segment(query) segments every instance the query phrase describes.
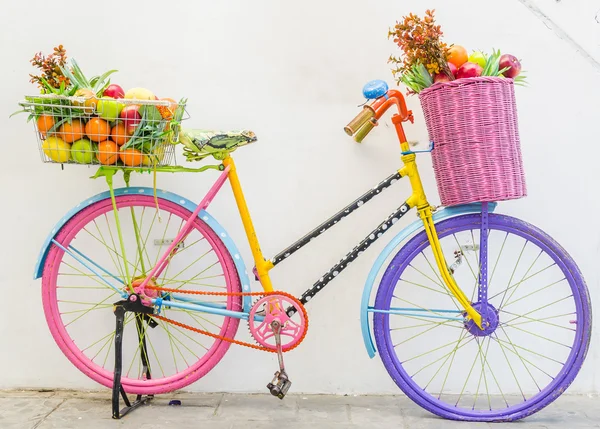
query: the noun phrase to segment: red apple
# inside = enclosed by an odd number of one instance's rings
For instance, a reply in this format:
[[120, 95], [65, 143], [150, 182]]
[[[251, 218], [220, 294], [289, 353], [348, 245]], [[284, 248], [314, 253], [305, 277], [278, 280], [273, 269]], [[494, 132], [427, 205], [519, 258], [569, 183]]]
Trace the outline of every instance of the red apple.
[[124, 98], [125, 93], [123, 89], [123, 88], [116, 84], [110, 84], [105, 90], [102, 96], [109, 97], [116, 99]]
[[443, 82], [450, 82], [450, 78], [444, 73], [439, 73], [434, 76], [434, 83]]
[[452, 63], [448, 62], [448, 66], [452, 74], [456, 77], [458, 68]]
[[127, 132], [132, 133], [139, 124], [142, 118], [139, 112], [140, 105], [127, 105], [121, 112], [120, 117], [123, 121], [125, 126], [126, 126]]
[[481, 66], [475, 63], [470, 62], [466, 62], [459, 68], [456, 75], [457, 79], [466, 78], [470, 78], [480, 76], [483, 70]]
[[515, 78], [520, 74], [521, 70], [521, 65], [519, 60], [515, 56], [508, 54], [503, 54], [500, 58], [499, 67], [500, 69], [507, 68], [510, 68], [502, 73], [504, 77], [511, 78]]

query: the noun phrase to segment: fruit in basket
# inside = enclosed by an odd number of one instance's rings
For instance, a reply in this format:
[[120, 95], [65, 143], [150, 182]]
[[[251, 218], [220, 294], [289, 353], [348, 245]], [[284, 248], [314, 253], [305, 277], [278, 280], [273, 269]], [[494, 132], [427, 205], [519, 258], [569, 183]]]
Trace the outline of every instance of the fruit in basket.
[[130, 148], [120, 152], [119, 155], [120, 158], [123, 163], [128, 166], [140, 166], [145, 164], [145, 157], [142, 152], [136, 149]]
[[128, 133], [125, 125], [123, 122], [119, 122], [111, 129], [111, 139], [120, 146], [126, 143], [130, 138], [130, 133]]
[[96, 95], [92, 90], [88, 89], [80, 89], [75, 92], [75, 96], [84, 98], [84, 102], [74, 101], [73, 104], [77, 106], [83, 106], [87, 108], [94, 109], [96, 108], [98, 101]]
[[136, 88], [129, 89], [125, 94], [124, 97], [125, 99], [148, 100], [155, 100], [155, 96], [150, 90], [143, 88], [136, 87]]
[[519, 60], [514, 56], [510, 54], [504, 54], [500, 57], [499, 68], [500, 70], [508, 67], [508, 70], [504, 71], [502, 75], [509, 78], [515, 78], [520, 74], [521, 70], [521, 65]]
[[110, 140], [106, 140], [98, 143], [98, 149], [96, 157], [101, 164], [108, 165], [112, 165], [116, 164], [119, 158], [119, 154], [118, 152], [119, 148], [117, 144]]
[[98, 101], [96, 110], [97, 114], [102, 118], [109, 121], [113, 121], [117, 119], [124, 107], [123, 104], [116, 101], [112, 98], [108, 97], [104, 97]]
[[58, 131], [59, 137], [67, 143], [71, 143], [82, 138], [84, 135], [85, 129], [84, 124], [81, 120], [77, 119], [66, 120], [59, 128]]
[[42, 142], [42, 150], [51, 160], [55, 162], [64, 163], [68, 161], [71, 157], [71, 145], [59, 137], [51, 136]]
[[37, 120], [37, 128], [40, 133], [44, 136], [48, 133], [48, 131], [54, 127], [55, 123], [54, 117], [49, 115], [41, 115]]
[[448, 67], [455, 78], [456, 78], [456, 76], [458, 69], [453, 63], [448, 62]]
[[139, 112], [140, 106], [138, 105], [127, 105], [121, 112], [120, 117], [125, 125], [128, 133], [131, 134], [135, 131], [135, 129], [139, 124], [143, 118]]
[[104, 90], [103, 95], [104, 97], [108, 97], [116, 99], [123, 98], [124, 98], [125, 93], [124, 89], [120, 86], [116, 84], [111, 84]]
[[458, 68], [468, 61], [468, 55], [467, 51], [463, 46], [457, 45], [453, 45], [448, 49], [447, 56], [447, 60]]
[[85, 134], [92, 140], [98, 142], [102, 141], [107, 140], [111, 133], [111, 129], [108, 122], [100, 118], [94, 117], [89, 120], [85, 127]]
[[74, 161], [81, 164], [90, 164], [94, 160], [96, 153], [96, 145], [88, 139], [81, 139], [74, 142], [71, 146], [71, 155]]
[[450, 82], [450, 78], [444, 73], [439, 73], [434, 76], [434, 83], [443, 82]]
[[162, 98], [159, 100], [164, 101], [168, 101], [171, 103], [167, 106], [159, 106], [161, 105], [156, 106], [161, 115], [163, 119], [167, 119], [168, 120], [172, 119], [178, 107], [178, 103], [174, 100], [170, 98]]
[[469, 62], [466, 62], [458, 69], [457, 74], [457, 79], [466, 78], [470, 78], [480, 76], [483, 70], [483, 68], [478, 64], [473, 63]]
[[468, 61], [469, 62], [477, 64], [483, 68], [486, 64], [487, 60], [486, 55], [479, 51], [475, 51], [469, 56]]

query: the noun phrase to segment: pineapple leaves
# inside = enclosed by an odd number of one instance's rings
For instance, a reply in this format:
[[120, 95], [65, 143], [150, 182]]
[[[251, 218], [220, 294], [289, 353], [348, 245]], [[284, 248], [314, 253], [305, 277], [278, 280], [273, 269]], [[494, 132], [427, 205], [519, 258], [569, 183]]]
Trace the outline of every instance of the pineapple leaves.
[[409, 88], [414, 92], [417, 93], [430, 86], [434, 83], [431, 75], [426, 68], [422, 63], [419, 62], [411, 67], [408, 72], [405, 72], [401, 77], [401, 81]]

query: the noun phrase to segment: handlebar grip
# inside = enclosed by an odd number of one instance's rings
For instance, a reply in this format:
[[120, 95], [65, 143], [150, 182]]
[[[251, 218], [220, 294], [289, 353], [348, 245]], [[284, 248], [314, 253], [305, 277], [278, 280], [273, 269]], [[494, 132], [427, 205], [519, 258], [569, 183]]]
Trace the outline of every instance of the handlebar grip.
[[368, 121], [375, 116], [374, 110], [369, 106], [364, 106], [363, 110], [347, 125], [344, 129], [347, 135], [351, 136], [355, 133]]
[[369, 121], [363, 124], [357, 132], [354, 137], [354, 140], [359, 143], [362, 143], [363, 140], [368, 134], [375, 126], [377, 121], [373, 120], [369, 120]]

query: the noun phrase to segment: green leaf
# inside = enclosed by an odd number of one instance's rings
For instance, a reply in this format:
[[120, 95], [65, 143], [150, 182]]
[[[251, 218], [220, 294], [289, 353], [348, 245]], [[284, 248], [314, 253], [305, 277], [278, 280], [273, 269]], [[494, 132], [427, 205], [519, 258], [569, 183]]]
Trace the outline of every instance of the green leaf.
[[85, 88], [91, 88], [91, 86], [89, 82], [83, 73], [81, 69], [74, 58], [70, 61], [72, 62], [73, 71], [76, 77], [76, 80], [81, 83], [81, 86]]
[[19, 110], [13, 113], [9, 116], [9, 119], [16, 115], [20, 113], [24, 113], [29, 111], [26, 109], [21, 109], [23, 110]]
[[162, 116], [156, 106], [150, 105], [142, 105], [139, 110], [139, 113], [149, 121], [162, 121]]
[[100, 88], [106, 84], [105, 79], [109, 76], [114, 73], [118, 71], [119, 70], [110, 70], [99, 76], [92, 86], [92, 90], [96, 93], [98, 93]]

